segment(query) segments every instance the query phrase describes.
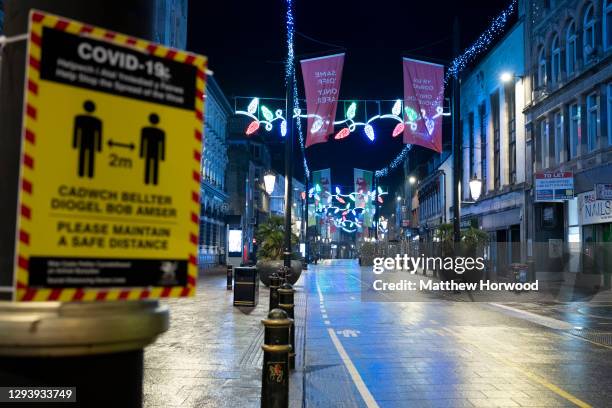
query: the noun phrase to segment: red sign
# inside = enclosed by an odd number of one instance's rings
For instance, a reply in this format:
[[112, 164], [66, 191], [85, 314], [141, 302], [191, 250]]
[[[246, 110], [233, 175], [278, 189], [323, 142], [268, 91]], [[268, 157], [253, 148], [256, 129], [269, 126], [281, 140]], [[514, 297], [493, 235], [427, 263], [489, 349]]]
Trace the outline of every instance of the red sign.
[[427, 62], [404, 58], [403, 63], [404, 91], [404, 110], [403, 115], [405, 123], [403, 143], [420, 145], [440, 153], [442, 149], [442, 121], [444, 94], [444, 67], [440, 65]]
[[308, 117], [307, 128], [306, 147], [318, 143], [327, 142], [328, 136], [334, 132], [334, 123], [341, 81], [344, 58], [344, 53], [323, 57], [304, 60], [301, 61], [302, 72], [304, 80]]

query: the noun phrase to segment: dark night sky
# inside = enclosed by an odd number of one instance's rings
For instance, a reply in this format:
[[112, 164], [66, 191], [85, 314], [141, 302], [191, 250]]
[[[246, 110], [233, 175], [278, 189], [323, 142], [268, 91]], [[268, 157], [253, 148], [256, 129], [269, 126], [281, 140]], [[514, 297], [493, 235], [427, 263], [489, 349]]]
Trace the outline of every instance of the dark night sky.
[[[296, 54], [310, 57], [346, 51], [340, 99], [394, 99], [403, 97], [401, 57], [406, 54], [419, 55], [447, 60], [451, 57], [452, 25], [455, 14], [460, 18], [462, 48], [468, 46], [489, 24], [496, 15], [509, 4], [509, 0], [430, 1], [312, 0], [295, 0]], [[282, 62], [286, 54], [285, 27], [285, 2], [281, 0], [248, 1], [240, 0], [223, 0], [212, 3], [199, 0], [189, 0], [188, 49], [209, 56], [209, 66], [218, 82], [232, 103], [235, 96], [284, 97], [284, 66]], [[341, 141], [316, 145], [306, 150], [311, 169], [333, 167], [332, 177], [347, 184], [352, 182], [352, 167], [376, 169], [387, 164], [401, 149], [401, 138], [391, 139], [389, 130], [379, 126], [374, 144], [358, 132]], [[299, 94], [303, 98], [303, 85], [299, 76], [298, 81]], [[423, 156], [424, 149], [416, 148], [413, 154]], [[329, 44], [323, 44], [304, 38], [301, 34]]]

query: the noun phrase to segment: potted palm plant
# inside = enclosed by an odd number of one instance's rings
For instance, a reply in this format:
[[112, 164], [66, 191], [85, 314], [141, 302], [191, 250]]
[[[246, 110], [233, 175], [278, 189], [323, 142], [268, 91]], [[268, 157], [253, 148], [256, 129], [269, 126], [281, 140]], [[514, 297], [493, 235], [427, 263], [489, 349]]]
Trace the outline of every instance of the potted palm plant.
[[[284, 246], [284, 221], [283, 217], [277, 216], [271, 216], [267, 221], [259, 225], [256, 235], [257, 242], [260, 242], [257, 254], [257, 266], [261, 282], [268, 287], [270, 281], [269, 276], [278, 271], [284, 264], [283, 256]], [[296, 252], [292, 252], [291, 271], [288, 277], [289, 283], [294, 284], [299, 278], [301, 274], [302, 268], [301, 256]], [[298, 238], [296, 234], [291, 233], [292, 248], [296, 247], [298, 243]]]

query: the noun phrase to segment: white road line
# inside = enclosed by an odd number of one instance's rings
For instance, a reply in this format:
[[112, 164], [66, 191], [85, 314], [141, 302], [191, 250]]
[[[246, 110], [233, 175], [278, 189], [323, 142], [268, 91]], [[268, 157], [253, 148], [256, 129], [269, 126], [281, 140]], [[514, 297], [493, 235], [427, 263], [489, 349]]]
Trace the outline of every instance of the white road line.
[[363, 381], [360, 375], [341, 343], [337, 336], [332, 328], [328, 328], [328, 332], [336, 349], [341, 357], [350, 375], [364, 402], [368, 408], [378, 408], [379, 406]]
[[506, 310], [510, 312], [509, 314], [532, 322], [552, 329], [561, 330], [567, 330], [571, 329], [575, 326], [564, 321], [545, 316], [515, 308], [502, 304], [494, 303], [490, 303], [490, 305]]
[[328, 315], [326, 314], [322, 314], [323, 319], [328, 319]]
[[330, 321], [329, 320], [325, 320], [324, 322], [326, 325], [330, 325]]

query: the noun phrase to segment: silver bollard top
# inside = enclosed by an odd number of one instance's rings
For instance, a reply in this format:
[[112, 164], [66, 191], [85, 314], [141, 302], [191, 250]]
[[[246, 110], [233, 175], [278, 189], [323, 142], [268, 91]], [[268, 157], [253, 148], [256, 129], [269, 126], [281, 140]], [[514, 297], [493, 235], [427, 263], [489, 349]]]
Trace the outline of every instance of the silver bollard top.
[[0, 302], [0, 355], [9, 356], [61, 356], [94, 354], [125, 351], [139, 349], [153, 342], [158, 335], [166, 331], [169, 325], [169, 309], [155, 300], [98, 303], [92, 302], [34, 302], [28, 303]]

